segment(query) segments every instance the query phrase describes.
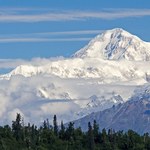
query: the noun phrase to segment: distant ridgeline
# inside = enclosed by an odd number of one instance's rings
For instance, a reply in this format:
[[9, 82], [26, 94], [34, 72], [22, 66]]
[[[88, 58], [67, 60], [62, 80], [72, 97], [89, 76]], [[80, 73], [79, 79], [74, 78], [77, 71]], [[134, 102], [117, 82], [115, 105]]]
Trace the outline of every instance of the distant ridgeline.
[[55, 116], [54, 114], [53, 122], [53, 126], [50, 125], [48, 120], [44, 121], [42, 126], [38, 128], [35, 124], [31, 125], [30, 124], [29, 122], [27, 126], [25, 126], [21, 116], [20, 114], [17, 114], [16, 120], [12, 122], [12, 126], [11, 128], [8, 124], [2, 127], [0, 127], [0, 150], [36, 150], [96, 150], [100, 149], [105, 150], [126, 150], [130, 149], [141, 150], [149, 150], [150, 148], [150, 137], [148, 133], [143, 134], [142, 136], [132, 130], [128, 130], [127, 132], [119, 131], [116, 132], [110, 128], [107, 132], [104, 128], [100, 131], [99, 132], [99, 127], [95, 120], [92, 123], [88, 122], [87, 127], [88, 125], [88, 130], [87, 132], [83, 132], [80, 128], [74, 128], [74, 123], [70, 122], [67, 127], [64, 126], [62, 121], [60, 127], [58, 127], [56, 114]]

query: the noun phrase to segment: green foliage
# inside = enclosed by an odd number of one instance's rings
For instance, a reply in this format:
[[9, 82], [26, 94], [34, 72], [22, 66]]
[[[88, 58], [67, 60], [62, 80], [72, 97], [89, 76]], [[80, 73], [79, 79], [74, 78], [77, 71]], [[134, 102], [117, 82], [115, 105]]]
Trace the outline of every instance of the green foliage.
[[26, 127], [22, 121], [22, 118], [20, 114], [17, 114], [16, 119], [16, 120], [12, 122], [12, 128], [8, 125], [2, 126], [0, 128], [0, 150], [89, 150], [144, 150], [149, 150], [150, 148], [150, 137], [148, 133], [146, 133], [142, 136], [131, 130], [129, 130], [126, 132], [120, 131], [116, 132], [110, 128], [107, 132], [106, 128], [101, 131], [99, 130], [98, 125], [94, 119], [93, 126], [89, 121], [88, 126], [88, 130], [87, 132], [83, 132], [80, 128], [74, 128], [74, 123], [70, 122], [67, 127], [65, 127], [62, 121], [61, 124], [60, 128], [58, 127], [56, 114], [55, 116], [54, 114], [53, 125], [54, 126], [50, 126], [49, 123], [48, 119], [44, 121], [42, 126], [38, 128], [37, 127], [36, 125], [30, 125], [30, 122]]
[[88, 139], [88, 149], [90, 150], [94, 150], [95, 149], [94, 136], [92, 127], [90, 121], [88, 124], [88, 135], [87, 133]]
[[61, 121], [61, 128], [59, 132], [59, 135], [60, 139], [64, 140], [65, 138], [65, 127], [63, 123], [63, 121]]
[[58, 131], [57, 118], [55, 114], [54, 117], [53, 123], [54, 129], [54, 133], [57, 137], [58, 134]]

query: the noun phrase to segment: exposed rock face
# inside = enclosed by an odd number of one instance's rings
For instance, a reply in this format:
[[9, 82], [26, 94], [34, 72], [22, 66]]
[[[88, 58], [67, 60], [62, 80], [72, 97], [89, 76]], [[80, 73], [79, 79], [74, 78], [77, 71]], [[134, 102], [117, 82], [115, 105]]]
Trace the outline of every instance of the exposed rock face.
[[88, 122], [93, 122], [94, 120], [95, 119], [99, 125], [100, 129], [107, 128], [105, 129], [109, 129], [111, 128], [117, 130], [123, 130], [125, 131], [131, 129], [141, 134], [146, 133], [146, 132], [150, 133], [150, 95], [149, 91], [145, 89], [145, 92], [144, 90], [140, 93], [136, 93], [130, 100], [125, 103], [114, 106], [111, 108], [99, 112], [93, 113], [83, 118], [76, 121], [75, 122], [75, 126], [81, 126], [83, 130], [87, 130], [87, 126]]

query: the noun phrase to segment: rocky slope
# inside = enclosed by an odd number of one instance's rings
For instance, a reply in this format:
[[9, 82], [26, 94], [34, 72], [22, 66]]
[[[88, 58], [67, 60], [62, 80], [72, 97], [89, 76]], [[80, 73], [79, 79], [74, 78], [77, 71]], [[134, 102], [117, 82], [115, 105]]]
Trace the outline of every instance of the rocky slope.
[[122, 104], [117, 105], [103, 111], [93, 113], [83, 118], [76, 121], [75, 120], [75, 125], [76, 127], [81, 126], [81, 127], [83, 130], [87, 130], [87, 126], [88, 122], [93, 122], [95, 119], [99, 125], [100, 129], [107, 128], [105, 129], [109, 129], [111, 128], [117, 130], [123, 130], [125, 131], [131, 129], [141, 134], [146, 133], [146, 132], [150, 133], [150, 85], [146, 85], [148, 86], [143, 87], [138, 90], [138, 92], [136, 91], [134, 96], [131, 97], [130, 100]]

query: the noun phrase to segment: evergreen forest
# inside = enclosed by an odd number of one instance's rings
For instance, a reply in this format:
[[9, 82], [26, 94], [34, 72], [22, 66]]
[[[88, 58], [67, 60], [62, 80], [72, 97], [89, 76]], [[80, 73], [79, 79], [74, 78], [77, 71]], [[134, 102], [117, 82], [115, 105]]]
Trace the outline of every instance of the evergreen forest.
[[89, 131], [83, 132], [81, 128], [74, 128], [74, 124], [75, 123], [71, 122], [66, 125], [64, 125], [62, 121], [60, 126], [58, 126], [57, 119], [56, 115], [54, 115], [53, 120], [53, 125], [50, 125], [48, 119], [44, 121], [40, 128], [33, 124], [28, 123], [28, 125], [24, 125], [24, 122], [20, 114], [17, 114], [15, 121], [12, 121], [12, 126], [6, 125], [0, 127], [0, 150], [150, 150], [150, 137], [148, 133], [143, 134], [145, 135], [141, 135], [131, 130], [126, 131], [128, 132], [120, 131], [115, 132], [115, 131], [111, 129], [108, 130], [104, 129], [100, 131], [98, 125], [95, 120], [91, 124], [90, 121], [87, 125]]

